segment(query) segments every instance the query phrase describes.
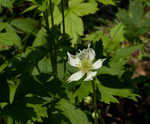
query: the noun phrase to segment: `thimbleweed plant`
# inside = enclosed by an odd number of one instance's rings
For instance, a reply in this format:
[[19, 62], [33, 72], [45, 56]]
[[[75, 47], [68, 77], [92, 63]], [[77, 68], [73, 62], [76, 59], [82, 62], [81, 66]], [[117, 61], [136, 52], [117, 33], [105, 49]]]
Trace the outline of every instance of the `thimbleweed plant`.
[[[96, 77], [97, 71], [97, 70], [101, 68], [103, 63], [105, 59], [98, 59], [98, 60], [94, 62], [95, 56], [96, 56], [95, 52], [91, 47], [90, 49], [90, 44], [89, 44], [87, 49], [83, 49], [81, 52], [81, 50], [75, 55], [70, 54], [68, 51], [67, 55], [68, 53], [68, 62], [70, 65], [79, 69], [80, 70], [76, 72], [69, 77], [67, 81], [70, 82], [77, 81], [81, 79], [85, 74], [86, 76], [86, 78], [82, 81], [90, 81], [92, 82], [93, 90], [93, 106], [94, 112], [92, 113], [97, 113], [97, 109], [96, 96], [96, 85], [94, 79], [95, 75]], [[98, 124], [98, 116], [99, 115], [95, 116], [94, 120], [94, 124]]]

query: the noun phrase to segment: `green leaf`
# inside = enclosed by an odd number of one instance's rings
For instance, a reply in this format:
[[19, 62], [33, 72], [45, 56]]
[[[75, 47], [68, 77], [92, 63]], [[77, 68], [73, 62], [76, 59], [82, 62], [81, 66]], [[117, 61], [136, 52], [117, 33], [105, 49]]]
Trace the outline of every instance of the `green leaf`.
[[102, 3], [106, 5], [111, 4], [109, 5], [114, 5], [116, 4], [112, 1], [114, 0], [97, 0], [97, 1]]
[[19, 19], [15, 19], [11, 21], [11, 25], [12, 25], [21, 30], [25, 32], [30, 33], [34, 32], [37, 27], [37, 23], [38, 24], [36, 20], [29, 18], [17, 18]]
[[35, 113], [36, 113], [36, 117], [34, 117], [33, 116], [32, 121], [37, 122], [43, 122], [43, 118], [48, 118], [47, 107], [42, 106], [44, 105], [38, 104], [29, 104], [28, 102], [27, 106], [30, 107], [32, 107], [33, 108]]
[[[119, 97], [131, 99], [137, 101], [137, 97], [141, 97], [140, 96], [132, 92], [134, 91], [130, 88], [126, 88], [125, 86], [126, 86], [125, 84], [124, 87], [118, 88], [113, 85], [114, 82], [112, 82], [112, 87], [108, 87], [104, 85], [97, 79], [96, 78], [96, 83], [98, 87], [98, 89], [101, 95], [101, 97], [100, 101], [101, 101], [107, 104], [113, 103], [117, 103], [119, 102], [117, 98], [114, 96], [119, 96]], [[109, 80], [108, 83], [111, 83]], [[116, 81], [115, 83], [117, 83]]]
[[78, 15], [79, 16], [84, 16], [89, 14], [93, 14], [98, 10], [97, 5], [97, 3], [81, 3], [76, 5], [76, 4], [73, 3], [75, 2], [70, 2], [70, 7], [71, 11], [72, 11]]
[[52, 72], [52, 68], [50, 60], [48, 57], [44, 57], [43, 59], [39, 61], [37, 66], [35, 67], [34, 68], [32, 73], [33, 75], [37, 75], [40, 73], [38, 72], [43, 73], [51, 73]]
[[34, 10], [36, 8], [38, 8], [38, 5], [33, 5], [23, 11], [22, 13], [24, 13]]
[[129, 12], [128, 10], [129, 14], [129, 17], [135, 21], [132, 22], [136, 25], [138, 25], [140, 22], [144, 14], [144, 7], [140, 1], [138, 0], [134, 0], [136, 1], [131, 1], [129, 7]]
[[7, 124], [13, 124], [13, 118], [8, 116], [7, 119]]
[[[57, 5], [54, 5], [53, 15], [54, 17], [54, 23], [57, 25], [61, 23], [62, 23], [62, 15]], [[51, 21], [51, 16], [49, 16], [50, 27], [51, 26], [52, 28]]]
[[56, 108], [61, 111], [63, 115], [67, 117], [71, 123], [72, 124], [91, 124], [88, 120], [88, 119], [84, 112], [79, 109], [78, 109], [68, 101], [64, 99], [61, 99], [57, 104]]
[[4, 28], [5, 30], [5, 28], [7, 24], [7, 23], [0, 22], [0, 30], [1, 32]]
[[94, 43], [98, 41], [102, 38], [104, 37], [104, 33], [101, 31], [98, 31], [94, 32], [90, 34], [87, 35], [86, 38], [83, 39], [86, 40], [93, 41]]
[[15, 33], [7, 32], [5, 33], [0, 33], [0, 46], [1, 44], [0, 48], [0, 52], [1, 50], [5, 50], [9, 49], [10, 46], [14, 46], [14, 45], [18, 47], [22, 46], [21, 45], [20, 37]]
[[[110, 44], [109, 42], [109, 48], [107, 45], [106, 47], [110, 49], [108, 51], [110, 52], [120, 47], [120, 42], [124, 41], [125, 40], [124, 33], [124, 28], [123, 24], [120, 23], [116, 25], [110, 30], [110, 35], [112, 40]], [[105, 50], [105, 46], [104, 44], [104, 48]]]
[[132, 52], [133, 52], [138, 49], [142, 49], [143, 45], [137, 45], [137, 46], [125, 48], [121, 48], [116, 51], [113, 56], [110, 60], [109, 65], [109, 67], [104, 66], [98, 71], [102, 74], [118, 75], [121, 76], [125, 70], [124, 71], [124, 66], [128, 60]]
[[47, 42], [46, 37], [46, 30], [43, 28], [41, 28], [37, 33], [32, 45], [34, 47], [44, 46]]
[[0, 6], [10, 8], [14, 7], [13, 6], [13, 1], [11, 0], [0, 0]]
[[130, 1], [129, 9], [128, 11], [126, 10], [120, 10], [117, 14], [117, 15], [121, 22], [122, 23], [124, 24], [125, 34], [128, 39], [129, 37], [129, 40], [131, 40], [135, 39], [141, 35], [142, 35], [150, 30], [150, 19], [145, 17], [144, 16], [144, 7], [142, 3], [138, 0], [133, 0], [135, 1]]
[[2, 72], [8, 65], [8, 61], [7, 61], [1, 65], [0, 66], [0, 72]]
[[80, 102], [87, 96], [91, 93], [92, 93], [92, 83], [90, 82], [82, 82], [80, 87], [77, 89], [73, 95], [75, 96], [73, 97], [78, 97], [79, 102]]
[[9, 104], [5, 102], [0, 102], [0, 108], [2, 109]]
[[13, 103], [15, 95], [17, 88], [19, 85], [20, 84], [19, 81], [16, 81], [15, 83], [11, 80], [7, 80], [10, 92], [9, 90], [9, 100], [11, 104]]
[[79, 36], [83, 35], [84, 28], [83, 27], [83, 23], [82, 19], [73, 13], [71, 12], [67, 13], [67, 14], [65, 18], [65, 23], [66, 33], [67, 33], [71, 36], [72, 40], [73, 41], [71, 41], [73, 45], [77, 44], [78, 35]]
[[61, 1], [62, 0], [53, 0], [52, 2], [57, 5], [59, 5]]

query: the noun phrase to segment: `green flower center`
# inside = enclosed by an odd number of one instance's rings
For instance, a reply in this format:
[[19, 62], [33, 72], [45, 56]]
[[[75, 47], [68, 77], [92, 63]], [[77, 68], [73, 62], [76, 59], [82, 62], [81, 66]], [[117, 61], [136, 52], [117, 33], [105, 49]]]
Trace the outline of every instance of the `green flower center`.
[[81, 61], [81, 65], [80, 69], [81, 71], [86, 73], [90, 71], [92, 67], [92, 61], [88, 59], [84, 59]]

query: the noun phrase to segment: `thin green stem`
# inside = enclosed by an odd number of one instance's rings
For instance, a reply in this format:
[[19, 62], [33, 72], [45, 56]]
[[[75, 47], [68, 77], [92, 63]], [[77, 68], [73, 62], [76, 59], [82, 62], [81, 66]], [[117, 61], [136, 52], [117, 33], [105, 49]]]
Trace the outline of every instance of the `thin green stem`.
[[[50, 54], [50, 60], [52, 64], [52, 69], [53, 75], [57, 77], [57, 57], [56, 52], [57, 52], [55, 43], [55, 39], [52, 43], [52, 40], [49, 41], [48, 39], [49, 50]], [[46, 29], [48, 34], [48, 38], [49, 40], [49, 35], [50, 37], [51, 33], [53, 33], [50, 29], [49, 18], [48, 20], [49, 15], [49, 11], [51, 15], [51, 24], [53, 28], [54, 26], [54, 21], [53, 14], [52, 5], [52, 1], [50, 0], [49, 3], [49, 5], [45, 12], [43, 13], [46, 25]]]
[[94, 80], [92, 81], [93, 91], [93, 105], [95, 117], [94, 118], [94, 124], [98, 124], [97, 110], [97, 106], [96, 97], [96, 85]]
[[51, 20], [52, 28], [54, 26], [54, 22], [53, 9], [52, 4], [52, 0], [49, 0], [50, 4], [50, 10]]
[[[65, 40], [65, 20], [64, 9], [65, 3], [64, 5], [64, 0], [61, 0], [61, 6], [62, 10], [61, 8], [62, 12], [62, 17], [63, 31], [63, 40]], [[66, 60], [64, 60], [64, 74], [66, 71]]]
[[63, 34], [65, 34], [65, 22], [64, 9], [64, 0], [61, 1], [62, 13], [62, 17], [63, 29]]
[[[57, 49], [55, 41], [55, 38], [54, 41], [51, 43], [52, 47], [52, 51], [51, 49], [52, 53], [51, 59], [53, 71], [54, 76], [57, 77]], [[51, 19], [51, 24], [53, 28], [54, 26], [54, 18], [53, 13], [52, 0], [49, 0], [49, 4]], [[52, 28], [52, 30], [53, 30], [53, 29]]]

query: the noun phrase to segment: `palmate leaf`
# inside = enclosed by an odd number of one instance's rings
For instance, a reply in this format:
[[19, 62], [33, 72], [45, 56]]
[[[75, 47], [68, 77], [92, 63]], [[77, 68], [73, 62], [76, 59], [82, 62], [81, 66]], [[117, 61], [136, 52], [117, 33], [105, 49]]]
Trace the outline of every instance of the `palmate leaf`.
[[82, 19], [78, 16], [84, 16], [86, 15], [95, 13], [97, 10], [97, 5], [96, 3], [84, 2], [82, 1], [84, 0], [73, 0], [69, 1], [69, 8], [70, 9], [66, 10], [65, 19], [65, 23], [66, 33], [67, 33], [71, 36], [72, 40], [72, 45], [77, 44], [78, 35], [79, 36], [83, 35], [84, 30], [83, 23]]
[[126, 98], [131, 99], [135, 101], [137, 101], [137, 97], [141, 97], [139, 95], [134, 93], [133, 90], [133, 89], [126, 87], [126, 84], [122, 85], [121, 83], [122, 87], [113, 87], [117, 84], [113, 84], [118, 82], [111, 82], [111, 80], [107, 82], [104, 83], [111, 83], [112, 87], [104, 86], [106, 85], [102, 84], [97, 78], [96, 83], [98, 87], [98, 89], [101, 95], [101, 97], [100, 101], [101, 101], [108, 104], [113, 103], [117, 103], [119, 102], [117, 98], [114, 96], [118, 96], [122, 98]]
[[124, 41], [125, 40], [124, 33], [124, 28], [122, 24], [120, 23], [119, 23], [113, 27], [110, 31], [110, 36], [109, 37], [105, 34], [103, 32], [103, 35], [101, 35], [102, 43], [103, 41], [104, 52], [107, 53], [111, 53], [120, 47], [120, 43]]
[[116, 51], [113, 56], [110, 60], [109, 65], [109, 67], [104, 66], [98, 71], [102, 74], [106, 74], [115, 75], [121, 76], [125, 70], [124, 67], [124, 66], [128, 60], [130, 56], [130, 54], [136, 50], [140, 49], [139, 50], [144, 46], [142, 45], [136, 45], [138, 46], [123, 48], [121, 48]]
[[68, 101], [64, 99], [61, 99], [57, 104], [56, 108], [61, 111], [61, 112], [64, 116], [68, 118], [71, 123], [72, 124], [91, 124], [91, 122], [89, 122], [87, 117], [84, 112], [79, 109], [78, 109], [72, 104]]
[[125, 34], [128, 37], [126, 38], [133, 39], [138, 37], [138, 36], [143, 34], [149, 31], [150, 29], [150, 19], [145, 17], [144, 16], [144, 7], [140, 1], [139, 0], [135, 0], [130, 2], [129, 10], [128, 11], [126, 10], [120, 10], [117, 15], [121, 22], [122, 23], [124, 24]]

